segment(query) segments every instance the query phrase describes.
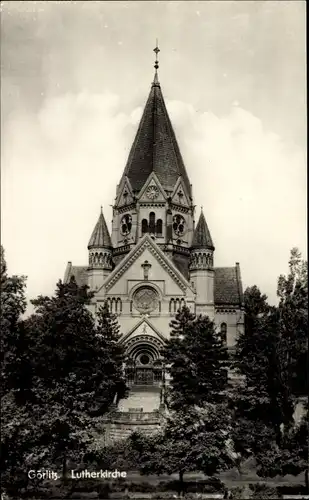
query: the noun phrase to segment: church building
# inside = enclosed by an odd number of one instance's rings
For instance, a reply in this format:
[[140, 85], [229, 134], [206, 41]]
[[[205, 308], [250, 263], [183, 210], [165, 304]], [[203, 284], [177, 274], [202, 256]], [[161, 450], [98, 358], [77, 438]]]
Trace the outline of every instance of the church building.
[[92, 308], [93, 314], [107, 300], [111, 312], [117, 316], [128, 360], [126, 367], [127, 382], [131, 389], [127, 399], [115, 401], [115, 409], [110, 424], [116, 429], [122, 427], [128, 431], [133, 424], [157, 426], [159, 421], [159, 412], [162, 407], [164, 379], [160, 351], [170, 334], [170, 322], [180, 307], [187, 305], [193, 313], [209, 315], [229, 348], [233, 349], [236, 337], [244, 329], [243, 294], [239, 262], [232, 267], [215, 267], [215, 243], [212, 239], [205, 213], [196, 214], [191, 183], [180, 150], [166, 107], [157, 72], [158, 64], [156, 59], [154, 79], [150, 91], [123, 174], [116, 189], [111, 234], [108, 229], [102, 209], [88, 244], [89, 258], [87, 266], [75, 266], [69, 261], [65, 274], [65, 283], [74, 275], [78, 285], [87, 284], [94, 293]]

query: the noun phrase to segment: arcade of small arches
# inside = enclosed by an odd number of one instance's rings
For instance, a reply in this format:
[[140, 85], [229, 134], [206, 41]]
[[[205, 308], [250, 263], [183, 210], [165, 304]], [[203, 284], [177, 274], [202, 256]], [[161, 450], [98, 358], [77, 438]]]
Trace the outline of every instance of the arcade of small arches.
[[103, 266], [112, 267], [112, 255], [109, 253], [96, 252], [92, 252], [90, 253], [89, 254], [89, 265], [92, 266], [96, 266], [101, 267]]
[[169, 304], [169, 312], [173, 314], [174, 313], [178, 312], [178, 310], [183, 308], [186, 304], [185, 299], [183, 298], [171, 298]]
[[122, 312], [122, 301], [120, 297], [107, 297], [107, 299], [106, 300], [109, 311], [114, 314], [118, 314]]
[[162, 219], [157, 219], [156, 221], [156, 216], [154, 212], [150, 212], [148, 220], [147, 219], [143, 219], [141, 224], [142, 230], [142, 235], [143, 235], [147, 233], [152, 234], [158, 236], [162, 236], [163, 230], [163, 224]]
[[213, 266], [213, 258], [212, 254], [208, 253], [201, 253], [194, 252], [190, 257], [190, 268], [204, 268], [204, 267], [208, 268], [212, 268]]

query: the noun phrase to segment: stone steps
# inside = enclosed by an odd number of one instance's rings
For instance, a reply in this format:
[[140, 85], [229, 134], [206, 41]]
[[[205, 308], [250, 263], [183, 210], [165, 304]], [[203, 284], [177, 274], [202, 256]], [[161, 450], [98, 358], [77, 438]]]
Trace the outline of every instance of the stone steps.
[[132, 432], [140, 432], [146, 436], [150, 436], [160, 428], [160, 424], [148, 423], [147, 422], [143, 425], [133, 422], [129, 423], [124, 423], [126, 424], [118, 423], [110, 423], [108, 431], [108, 441], [115, 441], [125, 439], [129, 437]]
[[152, 391], [149, 386], [146, 391], [144, 388], [140, 390], [136, 387], [130, 389], [129, 396], [125, 399], [120, 400], [118, 404], [118, 410], [121, 412], [127, 412], [131, 409], [141, 409], [145, 412], [152, 412], [159, 409], [160, 403], [160, 393], [157, 389]]

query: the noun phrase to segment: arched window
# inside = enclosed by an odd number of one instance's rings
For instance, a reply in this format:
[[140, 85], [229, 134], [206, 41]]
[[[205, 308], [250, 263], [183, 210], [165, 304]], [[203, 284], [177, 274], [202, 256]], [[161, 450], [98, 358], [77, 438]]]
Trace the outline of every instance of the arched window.
[[173, 297], [170, 301], [169, 306], [169, 311], [170, 313], [174, 312], [174, 300]]
[[160, 219], [158, 219], [156, 223], [156, 231], [157, 235], [162, 235], [162, 220]]
[[147, 219], [143, 219], [142, 222], [142, 234], [148, 233], [148, 223]]
[[155, 233], [155, 213], [153, 212], [152, 211], [149, 215], [149, 233]]
[[221, 337], [221, 341], [222, 340], [225, 345], [227, 341], [227, 324], [225, 323], [221, 323], [220, 333]]

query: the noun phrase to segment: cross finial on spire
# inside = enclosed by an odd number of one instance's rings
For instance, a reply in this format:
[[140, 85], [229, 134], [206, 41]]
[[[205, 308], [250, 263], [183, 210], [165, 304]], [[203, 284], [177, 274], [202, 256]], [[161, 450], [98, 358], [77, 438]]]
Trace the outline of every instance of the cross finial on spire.
[[158, 52], [159, 54], [160, 50], [158, 46], [158, 39], [156, 39], [156, 47], [153, 49], [156, 55], [156, 58], [154, 67], [157, 73], [157, 69], [159, 68], [158, 56]]
[[101, 209], [101, 214], [103, 214], [103, 206], [101, 204], [100, 211]]
[[154, 81], [153, 80], [153, 85], [159, 85], [158, 78], [158, 76], [157, 71], [159, 67], [158, 56], [158, 52], [159, 54], [160, 50], [158, 46], [158, 40], [156, 40], [156, 47], [153, 49], [156, 55], [156, 58], [154, 66], [155, 70]]
[[203, 212], [203, 205], [201, 205], [201, 212]]

